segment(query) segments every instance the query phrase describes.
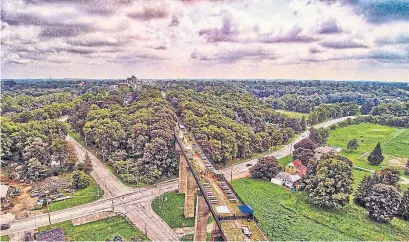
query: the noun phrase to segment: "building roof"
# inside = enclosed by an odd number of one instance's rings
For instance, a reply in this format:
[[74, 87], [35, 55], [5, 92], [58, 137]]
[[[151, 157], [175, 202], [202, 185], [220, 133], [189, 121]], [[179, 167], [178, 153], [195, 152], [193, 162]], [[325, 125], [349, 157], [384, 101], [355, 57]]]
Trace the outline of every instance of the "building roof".
[[66, 241], [64, 231], [62, 228], [58, 228], [56, 229], [51, 230], [35, 233], [34, 236], [35, 240], [38, 241]]
[[333, 147], [329, 146], [322, 146], [315, 149], [315, 151], [319, 153], [326, 154], [328, 154], [332, 152], [336, 151]]
[[248, 205], [243, 204], [238, 206], [240, 211], [243, 213], [248, 214], [252, 214], [254, 213], [254, 209], [253, 209]]
[[1, 184], [0, 187], [0, 197], [3, 198], [7, 197], [7, 195], [9, 187], [8, 185]]
[[220, 214], [227, 214], [231, 213], [230, 208], [229, 210], [228, 206], [216, 206], [215, 208], [217, 213]]
[[302, 178], [298, 175], [291, 175], [290, 173], [284, 172], [280, 172], [274, 177], [277, 179], [284, 180], [292, 182], [295, 182], [301, 179]]
[[298, 167], [302, 167], [303, 165], [300, 160], [295, 160], [292, 162], [294, 166], [298, 168]]

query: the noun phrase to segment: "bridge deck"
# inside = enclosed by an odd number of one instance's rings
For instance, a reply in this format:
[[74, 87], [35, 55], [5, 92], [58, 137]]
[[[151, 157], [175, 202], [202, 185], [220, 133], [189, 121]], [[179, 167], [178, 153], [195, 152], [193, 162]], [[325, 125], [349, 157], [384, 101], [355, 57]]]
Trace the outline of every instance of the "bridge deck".
[[[203, 195], [219, 228], [227, 241], [266, 241], [267, 239], [262, 229], [258, 225], [253, 217], [250, 217], [246, 214], [241, 213], [238, 206], [243, 203], [238, 195], [227, 181], [222, 173], [215, 169], [212, 163], [207, 158], [200, 147], [185, 128], [177, 129], [177, 140], [192, 172], [200, 191]], [[250, 237], [246, 236], [243, 232], [243, 227], [247, 227], [252, 233]]]

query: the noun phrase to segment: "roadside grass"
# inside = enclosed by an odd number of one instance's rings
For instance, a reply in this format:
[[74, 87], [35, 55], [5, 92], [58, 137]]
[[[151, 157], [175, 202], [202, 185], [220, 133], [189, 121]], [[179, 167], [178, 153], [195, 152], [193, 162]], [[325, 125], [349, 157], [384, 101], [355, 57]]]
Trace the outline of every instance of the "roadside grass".
[[297, 112], [284, 110], [277, 109], [279, 110], [275, 110], [275, 111], [286, 115], [292, 118], [302, 118], [303, 116], [307, 118], [308, 114], [304, 113]]
[[186, 219], [184, 216], [184, 202], [185, 196], [184, 194], [180, 194], [176, 192], [170, 192], [163, 195], [163, 200], [161, 195], [152, 201], [152, 206], [153, 210], [172, 228], [193, 227], [195, 222], [195, 218], [190, 218]]
[[[56, 211], [68, 208], [74, 207], [80, 205], [89, 203], [97, 200], [102, 197], [104, 193], [103, 189], [99, 189], [99, 198], [98, 195], [98, 190], [97, 184], [93, 177], [89, 175], [86, 175], [90, 177], [90, 185], [87, 187], [83, 189], [77, 190], [74, 194], [70, 193], [63, 193], [66, 195], [72, 197], [69, 199], [63, 200], [61, 201], [53, 202], [49, 204], [49, 208], [50, 212]], [[69, 174], [65, 174], [66, 176], [71, 175]]]
[[[387, 224], [378, 223], [373, 221], [369, 218], [366, 210], [352, 203], [344, 208], [331, 210], [316, 207], [308, 202], [305, 193], [301, 192], [292, 192], [280, 186], [275, 185], [267, 181], [256, 180], [247, 178], [233, 181], [233, 185], [235, 189], [244, 201], [255, 209], [255, 213], [268, 237], [272, 240], [325, 240], [329, 241], [340, 240], [363, 240], [367, 241], [374, 240], [408, 240], [409, 236], [409, 222], [396, 218], [391, 223]], [[361, 180], [363, 173], [354, 171], [354, 176], [357, 172]]]
[[[345, 127], [339, 128], [331, 132], [328, 138], [327, 142], [329, 145], [339, 147], [343, 149], [341, 154], [347, 157], [353, 161], [354, 165], [374, 170], [378, 170], [387, 167], [397, 167], [403, 172], [404, 165], [409, 155], [409, 129], [402, 129], [383, 125], [368, 123], [360, 123], [362, 124], [352, 125]], [[381, 147], [385, 158], [384, 162], [379, 165], [371, 165], [367, 160], [367, 156], [373, 149], [378, 142], [381, 142]], [[349, 140], [355, 139], [356, 138], [359, 143], [359, 149], [355, 152], [348, 152], [346, 147]], [[396, 157], [400, 157], [400, 159], [396, 159]]]
[[7, 235], [3, 235], [0, 237], [0, 241], [10, 241], [10, 237]]
[[113, 237], [117, 234], [127, 241], [130, 241], [134, 238], [143, 241], [149, 240], [140, 230], [136, 228], [125, 218], [121, 216], [112, 217], [97, 221], [77, 226], [74, 226], [71, 221], [67, 221], [49, 226], [40, 227], [38, 231], [44, 231], [60, 227], [64, 230], [67, 241], [112, 241]]

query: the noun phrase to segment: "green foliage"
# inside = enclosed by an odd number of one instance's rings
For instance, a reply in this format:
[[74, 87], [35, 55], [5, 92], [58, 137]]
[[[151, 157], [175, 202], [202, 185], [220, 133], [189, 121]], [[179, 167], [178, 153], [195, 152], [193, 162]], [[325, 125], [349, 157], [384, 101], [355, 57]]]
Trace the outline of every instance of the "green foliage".
[[92, 162], [89, 156], [89, 154], [90, 153], [86, 152], [84, 162], [84, 171], [88, 174], [90, 174], [91, 173], [93, 169], [92, 164]]
[[345, 206], [349, 203], [350, 194], [352, 193], [352, 185], [353, 181], [352, 176], [352, 162], [346, 158], [341, 156], [329, 156], [319, 161], [311, 161], [308, 168], [309, 168], [308, 176], [306, 182], [305, 190], [308, 194], [308, 198], [313, 204], [324, 207], [333, 208], [339, 208]]
[[315, 150], [316, 146], [314, 142], [310, 139], [303, 139], [294, 145], [293, 157], [296, 161], [297, 159], [301, 161], [303, 165], [307, 166], [309, 162], [313, 158], [315, 154]]
[[154, 199], [152, 203], [152, 207], [156, 214], [157, 214], [172, 228], [193, 227], [195, 222], [194, 218], [190, 218], [186, 219], [184, 216], [184, 202], [185, 196], [184, 194], [180, 194], [176, 192], [170, 192], [165, 194]]
[[104, 241], [108, 240], [112, 241], [113, 237], [118, 234], [127, 241], [131, 241], [133, 237], [139, 240], [145, 241], [149, 240], [141, 231], [133, 226], [127, 219], [119, 216], [112, 217], [97, 221], [77, 226], [73, 226], [72, 222], [70, 221], [54, 224], [50, 228], [50, 226], [39, 227], [39, 231], [44, 231], [60, 227], [64, 230], [67, 241]]
[[273, 156], [269, 156], [267, 157], [263, 157], [259, 159], [257, 163], [250, 168], [250, 173], [253, 178], [263, 179], [268, 180], [270, 180], [278, 174], [282, 169], [282, 168], [278, 162], [278, 160]]
[[408, 190], [404, 192], [399, 209], [398, 215], [404, 219], [408, 221], [409, 221], [409, 188]]
[[242, 91], [231, 86], [216, 87], [218, 88], [209, 87], [199, 92], [190, 89], [174, 88], [167, 92], [167, 98], [168, 100], [176, 110], [177, 113], [183, 120], [188, 129], [192, 132], [196, 140], [208, 157], [217, 164], [225, 164], [231, 160], [237, 158], [241, 159], [250, 157], [255, 153], [259, 153], [267, 150], [274, 146], [280, 145], [284, 143], [294, 136], [295, 132], [303, 131], [298, 118], [292, 118], [276, 112], [267, 104]]
[[75, 172], [74, 170], [71, 176], [72, 186], [77, 189], [83, 189], [89, 186], [90, 184], [90, 180], [89, 176], [77, 170]]
[[375, 220], [381, 222], [390, 222], [398, 212], [401, 200], [400, 192], [394, 187], [389, 185], [381, 184], [375, 184], [370, 190], [367, 197], [365, 199], [365, 206], [369, 212], [369, 216]]
[[347, 147], [348, 151], [352, 152], [356, 151], [359, 147], [359, 145], [358, 140], [354, 138], [354, 139], [348, 141]]
[[309, 138], [317, 145], [321, 145], [325, 144], [330, 132], [330, 130], [325, 128], [316, 129], [313, 127], [309, 130], [310, 132]]
[[353, 204], [347, 206], [336, 210], [330, 209], [325, 209], [312, 205], [308, 200], [304, 192], [293, 192], [267, 181], [248, 179], [233, 180], [233, 186], [243, 200], [253, 208], [260, 223], [270, 240], [275, 241], [330, 241], [341, 241], [374, 240], [378, 241], [383, 240], [396, 240], [401, 241], [409, 238], [409, 222], [399, 219], [394, 219], [392, 223], [384, 224], [377, 223], [369, 218], [366, 210]]
[[381, 147], [379, 142], [378, 142], [373, 151], [369, 154], [368, 159], [369, 163], [371, 163], [373, 165], [379, 165], [384, 159], [384, 157], [382, 153]]

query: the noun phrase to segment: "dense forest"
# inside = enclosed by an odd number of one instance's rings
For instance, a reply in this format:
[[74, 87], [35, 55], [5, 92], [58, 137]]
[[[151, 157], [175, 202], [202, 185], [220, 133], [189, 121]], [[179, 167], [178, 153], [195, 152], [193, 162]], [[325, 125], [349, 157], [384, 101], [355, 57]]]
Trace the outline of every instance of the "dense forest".
[[171, 88], [167, 93], [167, 99], [176, 110], [178, 115], [193, 134], [200, 145], [209, 158], [216, 163], [225, 164], [229, 161], [236, 158], [247, 158], [252, 156], [252, 154], [265, 151], [274, 146], [280, 145], [286, 142], [296, 134], [306, 129], [306, 124], [304, 119], [291, 118], [279, 113], [275, 112], [270, 105], [241, 90], [230, 86], [225, 85], [215, 87], [209, 86], [199, 91], [188, 88]]

